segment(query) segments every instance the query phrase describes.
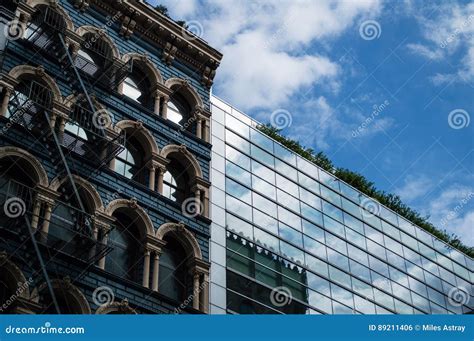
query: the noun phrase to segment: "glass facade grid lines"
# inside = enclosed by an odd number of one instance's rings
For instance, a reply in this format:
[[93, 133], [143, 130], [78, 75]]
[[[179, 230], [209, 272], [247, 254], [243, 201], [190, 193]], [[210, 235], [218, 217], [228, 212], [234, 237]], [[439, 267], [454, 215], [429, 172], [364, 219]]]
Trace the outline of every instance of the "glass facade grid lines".
[[[251, 124], [239, 122], [248, 126], [226, 124], [226, 158], [229, 165], [226, 176], [232, 180], [226, 188], [227, 211], [242, 222], [238, 228], [227, 222], [227, 229], [273, 253], [286, 262], [302, 269], [309, 276], [318, 276], [321, 283], [327, 282], [345, 290], [338, 289], [339, 299], [311, 288], [308, 279], [302, 282], [293, 278], [291, 273], [281, 273], [271, 267], [254, 261], [259, 266], [261, 279], [271, 288], [276, 286], [273, 274], [279, 273], [290, 289], [299, 295], [298, 303], [323, 313], [328, 313], [324, 297], [332, 303], [332, 312], [349, 313], [436, 313], [443, 311], [454, 313], [463, 312], [461, 308], [448, 306], [447, 295], [450, 289], [458, 285], [467, 285], [472, 292], [472, 260], [458, 251], [446, 250], [446, 245], [382, 205], [378, 215], [372, 215], [361, 208], [361, 202], [369, 198], [321, 169], [298, 156], [253, 128], [257, 125], [253, 120]], [[322, 299], [320, 307], [312, 305], [316, 296]], [[225, 121], [232, 114], [228, 112], [224, 116]], [[234, 117], [229, 120], [234, 123], [239, 117]], [[369, 299], [375, 293], [380, 296]]]

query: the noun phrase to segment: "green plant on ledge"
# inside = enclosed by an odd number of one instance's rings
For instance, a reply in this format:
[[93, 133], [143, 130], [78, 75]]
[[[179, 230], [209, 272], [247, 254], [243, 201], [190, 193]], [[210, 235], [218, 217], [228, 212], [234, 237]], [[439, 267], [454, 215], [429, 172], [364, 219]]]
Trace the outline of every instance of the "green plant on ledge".
[[441, 230], [428, 221], [428, 217], [422, 217], [419, 212], [412, 209], [402, 202], [400, 197], [377, 189], [374, 183], [368, 180], [362, 175], [344, 168], [336, 167], [328, 157], [321, 151], [316, 153], [313, 149], [302, 146], [298, 141], [288, 138], [281, 134], [281, 130], [274, 127], [269, 124], [257, 125], [258, 130], [277, 141], [297, 154], [310, 161], [357, 189], [361, 192], [374, 199], [428, 232], [434, 235], [441, 240], [471, 257], [474, 257], [474, 247], [465, 246], [456, 234], [450, 234], [445, 230]]

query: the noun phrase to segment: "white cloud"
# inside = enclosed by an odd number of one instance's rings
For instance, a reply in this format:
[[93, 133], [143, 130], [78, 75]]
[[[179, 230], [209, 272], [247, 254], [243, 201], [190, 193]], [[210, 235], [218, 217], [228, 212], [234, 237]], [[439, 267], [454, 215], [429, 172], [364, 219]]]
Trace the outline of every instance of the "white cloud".
[[381, 7], [379, 0], [347, 1], [280, 0], [236, 1], [215, 0], [201, 1], [197, 7], [195, 0], [179, 1], [180, 5], [176, 8], [176, 1], [166, 0], [159, 2], [167, 6], [175, 19], [198, 20], [204, 28], [204, 39], [224, 53], [224, 57], [216, 77], [215, 93], [244, 110], [259, 108], [277, 108], [288, 103], [293, 96], [303, 89], [307, 89], [315, 85], [322, 85], [337, 92], [339, 69], [338, 63], [325, 56], [324, 48], [315, 49], [315, 43], [323, 44], [342, 33], [363, 15], [371, 18], [377, 14]]
[[422, 33], [425, 39], [423, 43], [408, 44], [407, 47], [410, 51], [432, 60], [437, 60], [449, 58], [458, 53], [462, 56], [460, 60], [458, 69], [455, 73], [449, 74], [438, 74], [431, 78], [434, 84], [437, 85], [452, 81], [454, 76], [459, 81], [468, 82], [474, 80], [474, 2], [463, 5], [454, 3], [444, 4], [434, 9], [430, 7], [428, 16], [421, 15], [417, 16], [418, 21], [421, 25]]
[[419, 176], [409, 176], [404, 179], [404, 183], [402, 187], [395, 189], [394, 193], [400, 197], [404, 202], [410, 202], [414, 200], [424, 196], [426, 194], [432, 189], [433, 185], [432, 181], [426, 176], [421, 175]]

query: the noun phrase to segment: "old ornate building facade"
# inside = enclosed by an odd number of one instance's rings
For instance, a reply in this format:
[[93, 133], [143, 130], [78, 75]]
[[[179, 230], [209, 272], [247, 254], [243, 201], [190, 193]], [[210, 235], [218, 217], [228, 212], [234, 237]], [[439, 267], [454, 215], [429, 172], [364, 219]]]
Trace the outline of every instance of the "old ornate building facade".
[[222, 55], [207, 44], [141, 1], [51, 0], [2, 1], [1, 30], [5, 33], [0, 42], [0, 205], [0, 309], [2, 313], [70, 313], [74, 314], [141, 313], [207, 313], [209, 309], [209, 194], [210, 190], [209, 165], [211, 158], [210, 129], [210, 86]]

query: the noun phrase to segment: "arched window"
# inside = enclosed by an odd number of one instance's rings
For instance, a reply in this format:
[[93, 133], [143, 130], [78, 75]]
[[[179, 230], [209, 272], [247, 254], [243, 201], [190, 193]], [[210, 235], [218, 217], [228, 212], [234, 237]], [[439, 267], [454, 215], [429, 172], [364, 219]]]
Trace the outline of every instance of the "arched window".
[[81, 252], [80, 248], [81, 246], [80, 242], [81, 236], [87, 237], [91, 237], [93, 233], [93, 221], [92, 216], [95, 212], [94, 204], [81, 186], [76, 185], [77, 196], [68, 178], [58, 189], [60, 196], [56, 201], [52, 212], [47, 239], [51, 243], [57, 242], [63, 246], [63, 251], [71, 254], [75, 254]]
[[158, 153], [158, 148], [152, 135], [141, 123], [132, 121], [119, 121], [115, 127], [118, 132], [125, 134], [126, 139], [124, 144], [125, 148], [115, 159], [113, 165], [113, 169], [118, 173], [143, 185], [148, 185], [150, 175], [149, 170], [146, 166], [153, 153]]
[[82, 49], [81, 48], [78, 52], [74, 61], [74, 64], [76, 68], [82, 71], [91, 77], [96, 75], [100, 68], [99, 64], [94, 59], [89, 53]]
[[41, 284], [38, 289], [39, 301], [44, 307], [42, 313], [47, 314], [89, 314], [91, 313], [89, 304], [83, 293], [75, 286], [71, 282], [69, 278], [65, 278], [64, 280], [55, 279], [51, 280], [51, 285], [57, 305], [59, 309], [59, 313], [46, 283]]
[[49, 6], [45, 5], [38, 5], [30, 21], [27, 26], [25, 34], [25, 38], [35, 46], [48, 52], [53, 52], [53, 50], [48, 48], [53, 44], [57, 43], [57, 36], [54, 31], [63, 31], [66, 29], [67, 25], [63, 14]]
[[124, 95], [130, 98], [139, 103], [140, 103], [143, 98], [143, 93], [139, 86], [131, 77], [127, 77], [124, 81], [123, 86], [123, 91]]
[[0, 253], [0, 309], [0, 314], [13, 314], [18, 313], [17, 308], [22, 308], [27, 309], [27, 307], [23, 306], [22, 302], [19, 298], [29, 299], [30, 293], [29, 283], [26, 279], [21, 270], [12, 262], [7, 258], [9, 258], [6, 253]]
[[165, 295], [177, 301], [182, 301], [187, 293], [187, 283], [186, 254], [181, 244], [171, 237], [165, 237], [166, 244], [163, 249], [160, 257], [159, 280], [159, 291]]
[[139, 274], [141, 267], [141, 262], [136, 263], [140, 259], [139, 252], [143, 250], [140, 249], [141, 244], [137, 239], [139, 236], [138, 230], [132, 218], [123, 212], [117, 211], [113, 215], [116, 219], [116, 226], [109, 234], [109, 244], [112, 248], [111, 252], [107, 257], [105, 266], [106, 270], [119, 276], [130, 280], [139, 282]]
[[190, 114], [191, 110], [185, 101], [177, 95], [172, 96], [168, 102], [168, 106], [167, 115], [168, 119], [177, 124], [183, 126], [186, 122], [190, 122]]
[[164, 175], [163, 180], [163, 195], [168, 198], [178, 203], [182, 203], [189, 195], [189, 180], [188, 176], [186, 172], [181, 165], [177, 160], [173, 160], [167, 165], [167, 170]]
[[29, 77], [22, 77], [12, 93], [10, 97], [6, 113], [6, 117], [13, 119], [17, 123], [29, 128], [33, 127], [42, 122], [45, 123], [44, 112], [52, 108], [53, 96], [51, 91], [47, 87], [36, 80], [34, 80]]

